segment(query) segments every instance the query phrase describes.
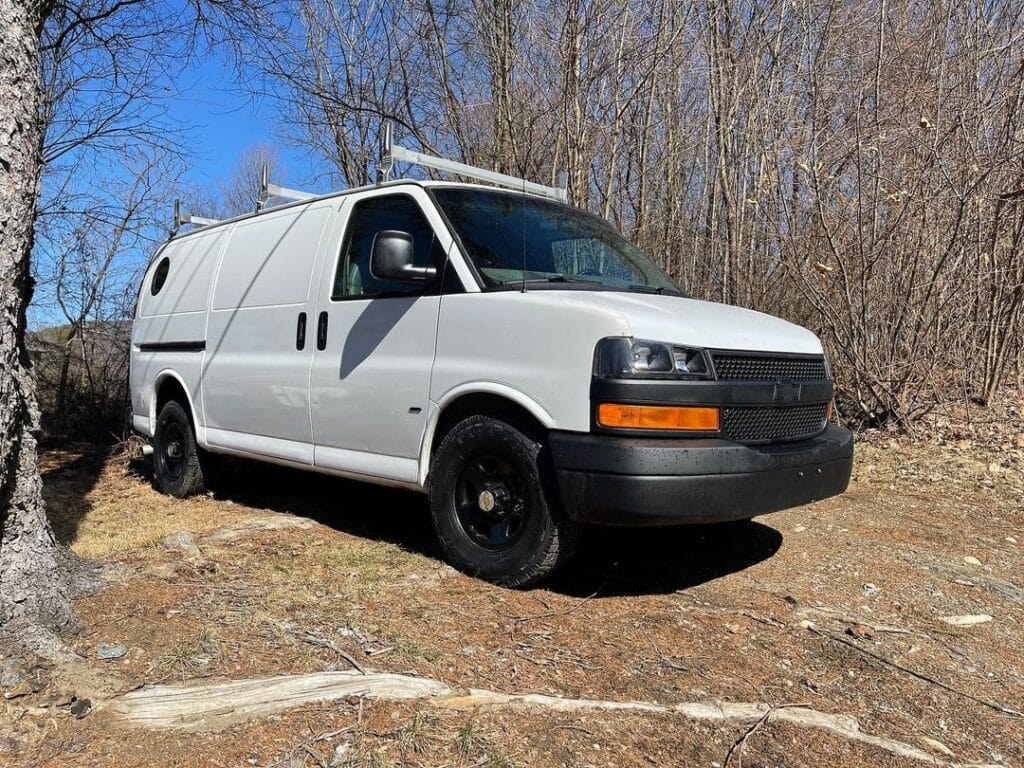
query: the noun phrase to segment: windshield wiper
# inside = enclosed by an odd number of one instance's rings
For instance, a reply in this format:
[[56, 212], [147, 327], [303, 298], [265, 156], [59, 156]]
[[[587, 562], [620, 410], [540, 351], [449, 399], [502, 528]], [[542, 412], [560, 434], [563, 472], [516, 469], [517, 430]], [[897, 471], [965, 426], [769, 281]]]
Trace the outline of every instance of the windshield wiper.
[[514, 285], [546, 283], [588, 284], [589, 285], [602, 285], [601, 281], [588, 279], [577, 277], [559, 274], [543, 278], [529, 278], [525, 280], [519, 279], [502, 280], [500, 285]]
[[661, 295], [668, 295], [685, 297], [687, 295], [682, 292], [674, 289], [667, 288], [663, 286], [654, 286], [643, 284], [630, 284], [627, 289], [647, 293], [653, 293]]

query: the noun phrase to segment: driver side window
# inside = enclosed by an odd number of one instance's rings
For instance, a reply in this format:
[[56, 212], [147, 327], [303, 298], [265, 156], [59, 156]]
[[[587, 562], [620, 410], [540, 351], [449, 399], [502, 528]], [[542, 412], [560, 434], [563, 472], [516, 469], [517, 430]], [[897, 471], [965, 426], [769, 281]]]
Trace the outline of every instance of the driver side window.
[[432, 294], [437, 292], [439, 279], [425, 285], [375, 279], [369, 270], [372, 246], [377, 233], [386, 230], [395, 230], [408, 233], [413, 237], [415, 266], [437, 266], [439, 275], [444, 261], [444, 253], [429, 222], [415, 200], [405, 193], [367, 198], [356, 203], [349, 217], [347, 229], [335, 274], [332, 299], [351, 297], [373, 297], [415, 294]]

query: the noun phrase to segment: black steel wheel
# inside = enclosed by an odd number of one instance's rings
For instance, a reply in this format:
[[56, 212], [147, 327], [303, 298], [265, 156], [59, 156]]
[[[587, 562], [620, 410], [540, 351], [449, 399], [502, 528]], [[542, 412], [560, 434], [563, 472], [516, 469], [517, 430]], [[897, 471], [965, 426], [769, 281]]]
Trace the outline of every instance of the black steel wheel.
[[206, 485], [201, 458], [201, 449], [196, 443], [190, 417], [187, 411], [175, 401], [170, 401], [163, 406], [158, 417], [153, 439], [154, 455], [154, 469], [157, 487], [163, 493], [182, 498], [201, 492]]
[[462, 466], [453, 489], [459, 523], [468, 537], [481, 547], [497, 551], [511, 546], [524, 530], [529, 501], [526, 494], [526, 480], [512, 463], [502, 457], [491, 454], [481, 454], [472, 457]]
[[444, 436], [432, 460], [430, 487], [431, 514], [435, 530], [447, 560], [463, 571], [507, 586], [524, 587], [545, 578], [569, 557], [576, 541], [576, 525], [563, 514], [559, 493], [543, 452], [543, 443], [503, 421], [485, 416], [473, 416], [458, 423]]

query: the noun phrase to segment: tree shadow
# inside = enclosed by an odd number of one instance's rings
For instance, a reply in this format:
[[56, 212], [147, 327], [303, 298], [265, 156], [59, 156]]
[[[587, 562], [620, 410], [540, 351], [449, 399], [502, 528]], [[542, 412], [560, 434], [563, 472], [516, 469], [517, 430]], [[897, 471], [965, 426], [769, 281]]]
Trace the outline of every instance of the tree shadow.
[[[542, 587], [567, 595], [586, 596], [598, 592], [601, 596], [668, 593], [702, 584], [745, 569], [775, 555], [784, 539], [778, 531], [754, 520], [727, 524], [632, 529], [586, 528], [576, 557]], [[426, 496], [415, 492], [390, 488], [246, 460], [232, 459], [215, 487], [214, 496], [258, 509], [307, 517], [339, 531], [372, 540], [385, 541], [438, 560], [442, 558], [430, 524]]]
[[112, 445], [86, 445], [65, 447], [43, 446], [40, 453], [40, 465], [46, 513], [58, 542], [69, 546], [76, 538], [81, 523], [92, 507], [87, 498], [88, 493], [95, 487], [113, 450]]

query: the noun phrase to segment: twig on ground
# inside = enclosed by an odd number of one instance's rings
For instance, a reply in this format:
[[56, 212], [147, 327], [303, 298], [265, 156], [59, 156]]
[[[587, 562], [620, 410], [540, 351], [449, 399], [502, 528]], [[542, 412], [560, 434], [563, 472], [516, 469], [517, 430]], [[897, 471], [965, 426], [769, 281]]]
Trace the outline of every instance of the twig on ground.
[[601, 584], [594, 592], [580, 600], [568, 609], [561, 611], [550, 611], [546, 613], [528, 616], [514, 617], [513, 620], [517, 625], [530, 621], [550, 618], [567, 616], [582, 608], [584, 604], [598, 595], [605, 584]]
[[567, 730], [572, 730], [579, 731], [593, 737], [595, 736], [594, 732], [584, 727], [578, 725], [568, 724], [561, 724], [555, 726], [556, 729]]
[[350, 654], [342, 649], [335, 643], [329, 639], [319, 636], [307, 631], [302, 631], [296, 630], [282, 623], [278, 622], [278, 626], [285, 632], [302, 641], [312, 645], [325, 648], [333, 652], [348, 662], [354, 668], [362, 674], [367, 675], [366, 671], [362, 665]]
[[723, 768], [728, 768], [733, 755], [736, 754], [738, 768], [742, 768], [742, 761], [743, 751], [747, 742], [752, 736], [756, 732], [763, 726], [768, 723], [774, 713], [780, 709], [797, 707], [798, 708], [806, 708], [810, 706], [809, 703], [789, 703], [787, 704], [775, 705], [770, 708], [755, 722], [750, 726], [742, 736], [733, 743], [727, 753], [723, 763]]
[[811, 627], [811, 631], [822, 637], [847, 646], [888, 666], [922, 681], [938, 687], [948, 692], [975, 702], [1006, 715], [1016, 718], [1024, 718], [1024, 713], [1009, 707], [955, 688], [948, 684], [917, 671], [913, 670], [868, 649], [864, 648], [852, 641], [840, 636]]

